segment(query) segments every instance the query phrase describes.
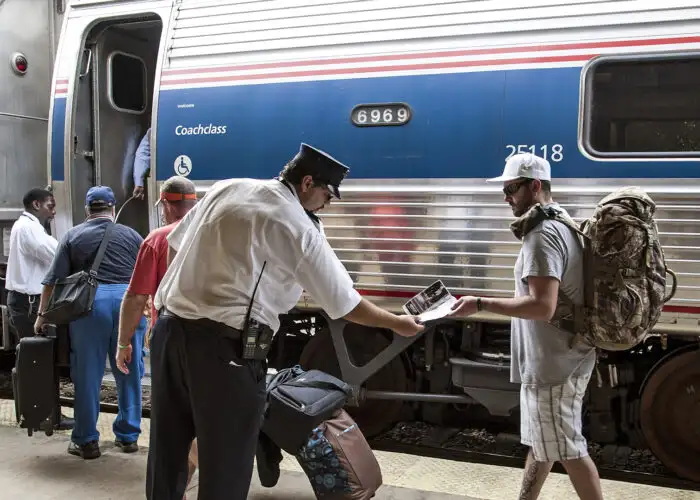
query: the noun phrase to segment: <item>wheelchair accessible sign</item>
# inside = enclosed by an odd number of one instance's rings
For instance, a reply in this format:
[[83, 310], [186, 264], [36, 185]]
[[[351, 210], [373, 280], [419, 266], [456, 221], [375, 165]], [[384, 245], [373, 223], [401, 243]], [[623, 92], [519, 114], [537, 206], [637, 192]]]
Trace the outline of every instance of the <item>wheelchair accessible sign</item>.
[[181, 155], [176, 158], [174, 165], [174, 170], [177, 176], [178, 175], [187, 177], [191, 172], [192, 170], [192, 160], [186, 155]]

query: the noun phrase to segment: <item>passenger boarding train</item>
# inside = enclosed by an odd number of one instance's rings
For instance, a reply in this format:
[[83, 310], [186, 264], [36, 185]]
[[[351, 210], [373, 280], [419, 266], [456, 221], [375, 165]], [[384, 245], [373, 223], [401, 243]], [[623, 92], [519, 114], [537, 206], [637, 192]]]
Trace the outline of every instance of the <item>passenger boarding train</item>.
[[[589, 217], [598, 201], [618, 186], [642, 185], [657, 203], [656, 218], [669, 267], [679, 276], [678, 289], [647, 342], [628, 352], [602, 354], [587, 400], [586, 435], [593, 442], [651, 448], [658, 458], [679, 475], [700, 481], [700, 434], [691, 430], [692, 415], [700, 415], [700, 252], [700, 178], [700, 7], [691, 1], [604, 0], [538, 1], [373, 0], [236, 1], [216, 0], [73, 0], [64, 16], [53, 75], [47, 149], [48, 174], [60, 211], [53, 228], [58, 236], [83, 219], [84, 192], [96, 183], [119, 187], [120, 204], [130, 196], [122, 171], [127, 150], [150, 129], [152, 158], [147, 201], [130, 201], [120, 218], [144, 234], [160, 224], [155, 205], [159, 184], [174, 174], [190, 177], [204, 194], [216, 180], [233, 177], [273, 178], [304, 142], [324, 150], [351, 167], [339, 200], [321, 214], [327, 237], [363, 295], [396, 312], [407, 299], [438, 279], [455, 295], [512, 296], [513, 268], [520, 244], [508, 229], [513, 216], [498, 187], [484, 181], [501, 173], [507, 157], [529, 151], [551, 161], [554, 197], [577, 221]], [[518, 386], [509, 382], [509, 319], [482, 312], [464, 321], [446, 321], [417, 340], [396, 339], [389, 333], [329, 320], [306, 295], [284, 320], [269, 361], [277, 368], [297, 363], [337, 374], [355, 387], [352, 410], [365, 434], [375, 435], [404, 417], [436, 423], [483, 414], [494, 420], [517, 421]]]

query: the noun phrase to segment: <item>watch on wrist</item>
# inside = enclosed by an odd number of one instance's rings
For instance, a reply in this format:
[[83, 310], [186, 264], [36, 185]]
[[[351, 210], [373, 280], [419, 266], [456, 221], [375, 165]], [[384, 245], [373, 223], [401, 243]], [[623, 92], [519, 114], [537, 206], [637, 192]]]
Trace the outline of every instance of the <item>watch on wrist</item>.
[[477, 311], [482, 311], [483, 309], [482, 299], [481, 298], [477, 298], [476, 301]]

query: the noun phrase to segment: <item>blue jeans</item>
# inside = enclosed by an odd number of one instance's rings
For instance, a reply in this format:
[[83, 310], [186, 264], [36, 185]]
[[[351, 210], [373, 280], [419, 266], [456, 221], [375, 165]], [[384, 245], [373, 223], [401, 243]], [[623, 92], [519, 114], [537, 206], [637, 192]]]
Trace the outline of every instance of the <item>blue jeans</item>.
[[71, 323], [69, 328], [71, 343], [71, 376], [75, 386], [74, 428], [72, 432], [72, 441], [80, 445], [99, 439], [100, 435], [96, 427], [99, 412], [100, 390], [105, 368], [105, 358], [109, 357], [110, 365], [116, 381], [118, 394], [118, 414], [113, 426], [113, 431], [117, 439], [126, 442], [136, 442], [141, 431], [142, 394], [141, 381], [144, 372], [143, 345], [146, 321], [143, 316], [131, 341], [133, 349], [128, 375], [123, 374], [116, 366], [115, 359], [118, 336], [119, 315], [121, 303], [128, 284], [99, 284], [96, 292], [93, 309], [89, 315]]

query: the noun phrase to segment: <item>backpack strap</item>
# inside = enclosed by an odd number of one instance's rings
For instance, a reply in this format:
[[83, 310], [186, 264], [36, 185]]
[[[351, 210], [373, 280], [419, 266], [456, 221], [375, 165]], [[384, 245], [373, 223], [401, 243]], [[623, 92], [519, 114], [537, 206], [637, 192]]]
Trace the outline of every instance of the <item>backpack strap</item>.
[[511, 223], [510, 228], [513, 233], [518, 240], [522, 240], [528, 233], [540, 225], [545, 220], [551, 218], [539, 203], [532, 207], [524, 214]]
[[587, 293], [593, 289], [592, 274], [585, 271], [591, 267], [590, 237], [581, 230], [572, 219], [553, 207], [541, 208], [547, 219], [556, 221], [564, 225], [577, 235], [583, 252], [584, 286], [584, 305], [576, 304], [559, 286], [558, 295], [562, 306], [557, 308], [555, 316], [550, 322], [559, 328], [575, 335], [571, 345], [583, 340], [582, 334], [587, 326], [586, 321], [587, 305], [591, 303]]
[[104, 234], [99, 248], [90, 270], [89, 273], [93, 276], [97, 276], [97, 272], [105, 254], [107, 246], [109, 242], [115, 223], [111, 222], [107, 227]]
[[544, 207], [538, 203], [532, 207], [524, 214], [513, 222], [510, 226], [511, 230], [516, 237], [521, 240], [531, 231], [537, 227], [545, 220], [555, 220], [565, 225], [585, 239], [589, 239], [584, 233], [576, 224], [572, 219], [566, 216], [559, 210], [550, 206]]
[[669, 294], [663, 298], [663, 302], [665, 303], [669, 301], [670, 299], [674, 297], [677, 289], [677, 278], [676, 274], [672, 270], [667, 267], [666, 266], [665, 271], [665, 272], [672, 277], [673, 282], [672, 284], [672, 288]]
[[[551, 206], [544, 207], [540, 204], [536, 204], [523, 215], [511, 224], [511, 230], [518, 239], [522, 239], [545, 220], [553, 220], [562, 224], [575, 233], [583, 251], [584, 270], [591, 269], [592, 257], [590, 246], [590, 237], [586, 235], [582, 229], [586, 223], [580, 229], [573, 220], [561, 211]], [[558, 294], [558, 305], [555, 314], [550, 323], [554, 326], [575, 335], [574, 342], [583, 341], [582, 333], [586, 329], [586, 323], [587, 305], [592, 303], [592, 298], [589, 294], [593, 292], [592, 274], [584, 271], [584, 305], [576, 304], [559, 287]]]
[[560, 303], [558, 305], [554, 316], [549, 323], [558, 328], [574, 335], [572, 342], [572, 346], [576, 343], [583, 340], [582, 333], [586, 327], [585, 314], [585, 306], [574, 303], [559, 287], [558, 295]]

